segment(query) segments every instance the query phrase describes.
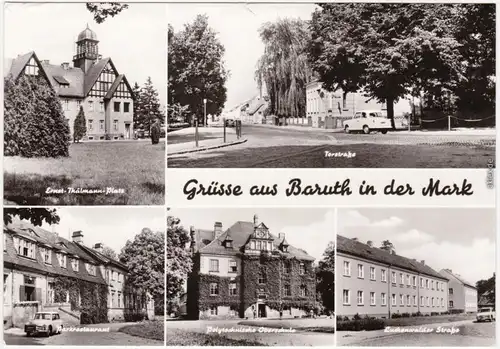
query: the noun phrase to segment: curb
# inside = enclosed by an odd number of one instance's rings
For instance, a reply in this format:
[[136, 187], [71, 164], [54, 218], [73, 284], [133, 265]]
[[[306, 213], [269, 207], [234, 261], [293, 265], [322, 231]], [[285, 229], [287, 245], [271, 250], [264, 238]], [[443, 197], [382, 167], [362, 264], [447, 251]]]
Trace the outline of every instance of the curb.
[[240, 144], [247, 142], [248, 139], [242, 139], [244, 140], [240, 140], [229, 143], [226, 143], [218, 145], [199, 148], [195, 149], [180, 151], [172, 153], [168, 153], [168, 146], [167, 149], [167, 159], [172, 156], [199, 152], [216, 149], [227, 147]]

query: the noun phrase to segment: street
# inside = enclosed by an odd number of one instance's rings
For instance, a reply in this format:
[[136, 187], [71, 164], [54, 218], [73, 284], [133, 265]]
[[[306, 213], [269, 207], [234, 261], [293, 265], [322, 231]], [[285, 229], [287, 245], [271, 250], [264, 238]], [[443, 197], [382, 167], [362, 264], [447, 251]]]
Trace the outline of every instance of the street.
[[[339, 332], [337, 346], [375, 346], [379, 347], [386, 346], [394, 346], [401, 347], [412, 346], [425, 347], [429, 346], [450, 347], [467, 347], [490, 346], [495, 346], [495, 323], [477, 323], [470, 320], [440, 325], [423, 325], [418, 327], [423, 328], [432, 328], [434, 331], [427, 333], [388, 333], [383, 330], [366, 332], [358, 335], [353, 333]], [[401, 330], [409, 327], [400, 327]]]
[[106, 323], [108, 324], [88, 325], [77, 326], [79, 327], [98, 328], [109, 328], [109, 332], [66, 332], [48, 337], [40, 336], [32, 337], [27, 337], [22, 329], [14, 328], [8, 329], [4, 331], [4, 340], [7, 345], [92, 345], [97, 346], [106, 345], [141, 346], [163, 346], [163, 341], [160, 341], [129, 335], [118, 330], [129, 323]]
[[273, 168], [487, 168], [488, 161], [495, 158], [495, 135], [463, 134], [458, 131], [454, 134], [445, 133], [441, 134], [420, 132], [416, 131], [411, 133], [391, 132], [385, 135], [376, 133], [367, 135], [361, 134], [347, 134], [318, 129], [314, 130], [283, 127], [279, 128], [262, 125], [243, 125], [242, 137], [248, 139], [246, 143], [224, 148], [169, 157], [167, 167], [178, 168], [192, 167], [203, 168], [249, 168], [253, 167], [262, 168], [266, 167]]

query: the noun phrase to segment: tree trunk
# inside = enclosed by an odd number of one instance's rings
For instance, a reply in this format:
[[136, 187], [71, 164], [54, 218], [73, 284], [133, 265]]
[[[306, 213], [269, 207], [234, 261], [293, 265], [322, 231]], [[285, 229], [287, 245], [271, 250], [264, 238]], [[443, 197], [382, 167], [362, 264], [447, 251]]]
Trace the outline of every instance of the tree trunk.
[[396, 129], [395, 125], [394, 114], [394, 99], [393, 97], [389, 97], [386, 99], [387, 111], [387, 117], [390, 119], [392, 128], [395, 129]]

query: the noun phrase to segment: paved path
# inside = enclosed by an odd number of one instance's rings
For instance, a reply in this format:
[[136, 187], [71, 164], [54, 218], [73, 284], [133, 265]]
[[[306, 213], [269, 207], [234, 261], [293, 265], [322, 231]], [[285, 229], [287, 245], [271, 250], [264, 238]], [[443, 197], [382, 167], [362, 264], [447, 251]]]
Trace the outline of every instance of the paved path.
[[4, 331], [4, 339], [7, 345], [94, 345], [99, 346], [103, 345], [138, 346], [163, 346], [164, 342], [130, 335], [120, 332], [119, 329], [128, 325], [133, 325], [136, 323], [110, 323], [108, 324], [80, 325], [78, 328], [84, 327], [91, 328], [109, 328], [109, 332], [66, 332], [48, 337], [27, 337], [22, 329], [12, 328]]

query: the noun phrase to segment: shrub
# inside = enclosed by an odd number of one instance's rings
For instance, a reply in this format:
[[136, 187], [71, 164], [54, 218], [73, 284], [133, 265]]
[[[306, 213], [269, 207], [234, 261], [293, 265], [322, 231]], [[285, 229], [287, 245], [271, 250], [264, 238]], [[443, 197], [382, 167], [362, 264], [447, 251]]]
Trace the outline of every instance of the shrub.
[[362, 330], [368, 331], [384, 329], [385, 328], [385, 324], [384, 320], [380, 319], [369, 319], [365, 318], [363, 319], [355, 320], [341, 321], [337, 321], [337, 331], [364, 331]]
[[399, 313], [393, 313], [391, 316], [391, 318], [396, 319], [396, 318], [400, 318], [403, 316]]
[[358, 313], [353, 316], [353, 320], [361, 320], [361, 317]]
[[410, 317], [410, 313], [403, 313], [402, 312], [401, 317], [406, 318]]
[[29, 77], [22, 75], [19, 79], [15, 80], [10, 77], [4, 80], [4, 156], [38, 157], [67, 157], [69, 153], [70, 131], [69, 126], [65, 118], [59, 98], [49, 84], [41, 77]]
[[151, 128], [151, 138], [152, 144], [158, 144], [159, 142], [160, 137], [161, 133], [161, 130], [159, 122], [158, 121], [154, 123]]
[[74, 121], [73, 140], [74, 142], [78, 142], [85, 136], [86, 132], [86, 122], [85, 115], [83, 110], [83, 106], [80, 106], [80, 109]]

